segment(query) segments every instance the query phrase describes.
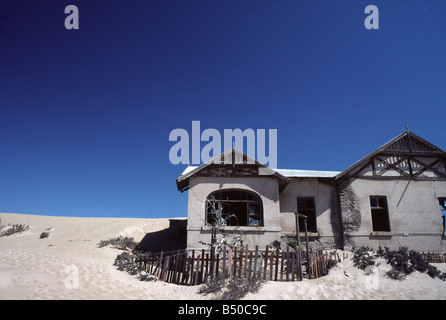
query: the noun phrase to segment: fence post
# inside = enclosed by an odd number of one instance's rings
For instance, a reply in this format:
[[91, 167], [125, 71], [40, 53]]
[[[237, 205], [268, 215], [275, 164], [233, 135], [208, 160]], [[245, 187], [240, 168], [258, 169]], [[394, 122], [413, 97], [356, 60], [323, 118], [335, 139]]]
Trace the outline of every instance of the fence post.
[[161, 275], [162, 267], [163, 255], [163, 251], [161, 251], [159, 264], [157, 270], [157, 276], [160, 277]]
[[303, 281], [303, 277], [302, 262], [300, 237], [299, 222], [299, 213], [295, 211], [296, 234], [297, 241], [298, 261], [299, 275], [300, 281]]
[[214, 246], [211, 247], [210, 260], [210, 274], [211, 280], [214, 276], [214, 267], [215, 253], [216, 247]]
[[296, 255], [294, 251], [292, 254], [291, 252], [292, 257], [291, 268], [291, 280], [294, 281], [294, 277], [295, 265], [295, 257]]
[[257, 267], [258, 251], [258, 245], [256, 245], [255, 249], [255, 253], [254, 268], [254, 272], [256, 275], [257, 271]]
[[274, 252], [272, 251], [270, 255], [270, 280], [273, 280], [273, 273], [274, 257]]
[[275, 281], [279, 280], [278, 279], [278, 271], [279, 255], [279, 249], [277, 246], [276, 250], [276, 254], [275, 267]]
[[228, 250], [228, 269], [227, 267], [228, 276], [231, 277], [232, 275], [232, 259], [233, 255], [231, 247], [229, 247]]
[[240, 279], [242, 274], [242, 270], [243, 264], [242, 266], [243, 260], [243, 250], [244, 249], [240, 250], [239, 259], [238, 275], [238, 276]]
[[252, 256], [253, 252], [251, 251], [249, 254], [249, 259], [248, 274], [247, 278], [249, 278], [250, 280], [252, 273]]
[[169, 266], [170, 256], [166, 256], [164, 260], [163, 266], [161, 274], [161, 280], [166, 281], [167, 281], [168, 272]]
[[268, 259], [268, 248], [270, 247], [266, 246], [265, 251], [264, 263], [263, 280], [266, 280], [267, 265]]
[[226, 274], [226, 246], [223, 246], [223, 264], [222, 273], [224, 277]]
[[245, 254], [244, 261], [245, 259], [244, 268], [244, 277], [247, 277], [248, 273], [247, 275], [247, 270], [248, 254], [248, 246], [247, 244], [245, 250]]
[[190, 279], [189, 284], [194, 284], [194, 270], [195, 254], [195, 250], [192, 250], [192, 257], [190, 266], [189, 271], [190, 275]]
[[235, 246], [234, 251], [234, 257], [233, 261], [234, 267], [233, 274], [236, 278], [237, 264], [237, 246]]
[[178, 284], [179, 263], [180, 253], [180, 252], [178, 249], [176, 255], [175, 259], [174, 276], [173, 282], [176, 284]]
[[306, 217], [304, 220], [305, 235], [306, 245], [307, 255], [308, 265], [309, 279], [312, 279], [312, 272], [311, 268], [312, 262], [311, 264], [310, 256], [308, 240], [307, 224]]
[[200, 273], [201, 271], [200, 278], [200, 283], [203, 283], [204, 281], [204, 269], [205, 255], [205, 251], [206, 250], [202, 249], [201, 266]]

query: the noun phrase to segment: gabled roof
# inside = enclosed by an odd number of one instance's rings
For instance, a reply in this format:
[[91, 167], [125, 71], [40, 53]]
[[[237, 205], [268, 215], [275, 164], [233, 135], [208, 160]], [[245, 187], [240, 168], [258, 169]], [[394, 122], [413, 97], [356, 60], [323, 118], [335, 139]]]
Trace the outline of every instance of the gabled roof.
[[[223, 174], [217, 176], [225, 176], [225, 171], [231, 170], [235, 175], [240, 177], [253, 175], [254, 173], [253, 168], [258, 168], [255, 173], [260, 176], [274, 176], [278, 178], [280, 191], [283, 191], [286, 186], [290, 181], [288, 178], [275, 170], [259, 162], [236, 148], [231, 148], [220, 155], [197, 167], [187, 167], [176, 181], [178, 190], [182, 192], [187, 190], [189, 186], [189, 178], [193, 176], [198, 175], [203, 172], [207, 168], [213, 166], [217, 167]], [[242, 169], [246, 167], [246, 171]]]
[[408, 159], [415, 156], [418, 156], [446, 157], [446, 152], [410, 131], [408, 129], [376, 150], [355, 163], [337, 175], [336, 178], [339, 178], [348, 175], [353, 172], [357, 172], [374, 157], [380, 155], [397, 155], [406, 157]]
[[[284, 169], [273, 169], [259, 162], [237, 149], [233, 148], [228, 150], [211, 160], [199, 166], [188, 166], [176, 181], [178, 190], [182, 192], [187, 190], [189, 186], [189, 178], [196, 175], [207, 176], [225, 177], [234, 176], [238, 177], [259, 176], [275, 176], [279, 181], [279, 189], [281, 193], [288, 184], [291, 178], [339, 178], [360, 175], [362, 170], [372, 167], [373, 173], [369, 178], [377, 178], [384, 177], [383, 173], [388, 173], [395, 170], [405, 178], [423, 178], [422, 174], [430, 170], [440, 179], [446, 179], [446, 152], [408, 130], [401, 134], [341, 172], [337, 171], [327, 171]], [[416, 158], [435, 159], [429, 163], [424, 163]], [[410, 172], [405, 172], [398, 166], [408, 166]], [[433, 166], [439, 164], [445, 169], [438, 170]], [[375, 162], [380, 166], [375, 173]], [[397, 162], [388, 162], [387, 159], [392, 158]], [[393, 176], [386, 176], [386, 178], [393, 178]]]

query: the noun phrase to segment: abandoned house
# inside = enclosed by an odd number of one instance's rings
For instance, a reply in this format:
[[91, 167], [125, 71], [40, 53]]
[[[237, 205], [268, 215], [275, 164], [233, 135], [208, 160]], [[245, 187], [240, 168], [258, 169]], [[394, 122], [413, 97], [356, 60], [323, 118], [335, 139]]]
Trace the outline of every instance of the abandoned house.
[[[225, 222], [220, 226], [225, 234], [241, 235], [244, 244], [263, 247], [288, 237], [296, 237], [296, 212], [307, 217], [305, 221], [311, 246], [326, 249], [338, 248], [346, 250], [364, 245], [377, 249], [380, 245], [395, 248], [405, 246], [417, 251], [446, 251], [446, 242], [444, 222], [444, 213], [446, 209], [446, 152], [407, 130], [401, 134], [341, 172], [274, 169], [259, 163], [234, 147], [210, 161], [197, 167], [188, 167], [176, 181], [179, 192], [188, 190], [187, 248], [205, 248], [211, 239], [212, 225], [217, 224], [215, 212], [220, 212], [220, 218]], [[299, 218], [300, 236], [303, 236], [304, 218]]]

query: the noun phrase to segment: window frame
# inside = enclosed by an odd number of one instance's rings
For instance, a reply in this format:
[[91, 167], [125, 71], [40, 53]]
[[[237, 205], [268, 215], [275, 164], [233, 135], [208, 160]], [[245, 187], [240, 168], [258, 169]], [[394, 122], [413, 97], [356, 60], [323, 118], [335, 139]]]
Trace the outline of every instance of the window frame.
[[[302, 214], [308, 217], [307, 220], [307, 231], [316, 233], [318, 232], [317, 225], [317, 215], [315, 197], [307, 197], [309, 196], [303, 197], [299, 196], [296, 198], [297, 212]], [[300, 231], [304, 231], [304, 224], [303, 219], [299, 219], [299, 229]], [[304, 203], [304, 208], [302, 209], [299, 208], [299, 200], [302, 200]], [[311, 201], [312, 207], [308, 208], [308, 201]]]
[[[226, 227], [264, 227], [264, 213], [263, 202], [260, 196], [253, 191], [249, 190], [233, 188], [222, 189], [211, 192], [206, 198], [205, 213], [205, 225], [212, 226], [216, 224], [216, 221], [210, 221], [213, 208], [210, 202], [214, 196], [214, 206], [216, 203], [217, 210], [222, 210], [222, 215], [221, 226]], [[258, 210], [251, 211], [252, 207], [257, 207]], [[223, 207], [229, 208], [225, 213]], [[233, 208], [238, 211], [234, 213]], [[246, 210], [242, 208], [246, 205]]]
[[[388, 203], [387, 196], [383, 195], [370, 195], [369, 198], [370, 211], [371, 215], [372, 229], [373, 232], [391, 232], [391, 227], [389, 209]], [[378, 222], [377, 219], [381, 219]], [[385, 215], [385, 217], [382, 216]]]
[[438, 198], [440, 207], [440, 212], [442, 220], [443, 233], [446, 233], [446, 228], [445, 223], [446, 217], [445, 219], [446, 211], [446, 197], [440, 197]]

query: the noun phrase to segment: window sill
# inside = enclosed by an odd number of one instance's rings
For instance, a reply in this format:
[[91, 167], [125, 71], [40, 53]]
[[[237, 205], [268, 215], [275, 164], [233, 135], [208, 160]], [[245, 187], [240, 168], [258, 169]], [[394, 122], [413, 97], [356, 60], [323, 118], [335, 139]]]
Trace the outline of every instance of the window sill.
[[362, 232], [345, 232], [344, 234], [345, 236], [354, 237], [392, 237], [396, 236], [403, 237], [424, 236], [446, 236], [446, 233], [416, 232], [393, 231], [389, 232], [380, 231], [376, 231], [368, 232], [364, 231]]
[[[307, 235], [309, 238], [320, 237], [320, 236], [319, 232], [307, 232]], [[305, 237], [305, 232], [299, 232], [299, 236], [301, 237]]]
[[[236, 231], [249, 232], [257, 232], [272, 231], [263, 226], [222, 226], [220, 230], [224, 232], [227, 231], [233, 231], [238, 232]], [[203, 231], [212, 231], [212, 227], [210, 226], [204, 226], [200, 229]]]
[[387, 231], [373, 231], [369, 234], [372, 236], [380, 236], [387, 237], [393, 236], [397, 235], [393, 232]]
[[[320, 238], [321, 236], [319, 232], [308, 232], [307, 234], [309, 238]], [[290, 233], [285, 233], [284, 235], [291, 238], [296, 237], [296, 233], [288, 232]], [[300, 232], [299, 235], [301, 238], [306, 236], [304, 232]], [[329, 235], [332, 236], [334, 235]]]

